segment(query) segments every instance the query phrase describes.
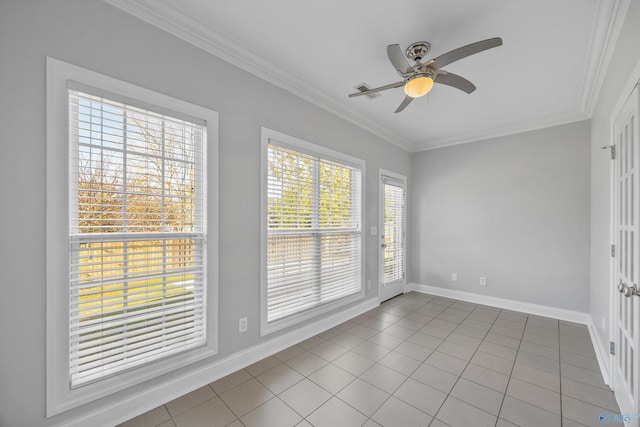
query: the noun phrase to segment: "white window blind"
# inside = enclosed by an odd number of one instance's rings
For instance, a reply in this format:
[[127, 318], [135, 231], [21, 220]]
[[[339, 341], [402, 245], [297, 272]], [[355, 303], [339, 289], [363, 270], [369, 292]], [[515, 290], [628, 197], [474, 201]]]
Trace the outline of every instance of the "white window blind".
[[272, 322], [359, 292], [362, 288], [361, 227], [361, 172], [359, 168], [314, 154], [296, 151], [270, 142], [267, 147], [267, 228], [266, 321]]
[[384, 284], [388, 284], [398, 280], [404, 279], [405, 273], [405, 247], [404, 242], [406, 230], [405, 221], [405, 193], [404, 184], [400, 183], [388, 178], [383, 178], [384, 192], [384, 220], [385, 224], [384, 237]]
[[69, 89], [70, 178], [69, 207], [70, 276], [69, 287], [69, 363], [71, 387], [76, 387], [122, 371], [190, 349], [205, 345], [206, 260], [204, 126], [109, 99]]

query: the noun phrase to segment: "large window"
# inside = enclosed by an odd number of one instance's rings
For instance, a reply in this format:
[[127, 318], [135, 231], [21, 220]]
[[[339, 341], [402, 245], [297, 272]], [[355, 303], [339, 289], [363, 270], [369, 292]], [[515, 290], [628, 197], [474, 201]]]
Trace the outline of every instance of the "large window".
[[363, 161], [263, 128], [263, 160], [266, 174], [263, 186], [264, 232], [265, 243], [262, 302], [262, 331], [267, 333], [363, 296], [362, 255], [362, 178], [364, 167]]
[[[48, 79], [47, 236], [47, 297], [48, 311], [47, 340], [48, 414], [53, 414], [211, 355], [217, 351], [216, 312], [217, 288], [215, 283], [217, 246], [208, 226], [208, 206], [214, 206], [217, 196], [215, 180], [207, 180], [207, 147], [216, 149], [217, 116], [214, 112], [64, 63], [50, 59]], [[213, 195], [213, 204], [206, 199]]]
[[204, 344], [206, 340], [205, 322], [206, 244], [203, 141], [206, 137], [205, 126], [69, 88], [70, 128], [70, 186], [69, 209], [70, 274], [70, 379], [72, 387]]

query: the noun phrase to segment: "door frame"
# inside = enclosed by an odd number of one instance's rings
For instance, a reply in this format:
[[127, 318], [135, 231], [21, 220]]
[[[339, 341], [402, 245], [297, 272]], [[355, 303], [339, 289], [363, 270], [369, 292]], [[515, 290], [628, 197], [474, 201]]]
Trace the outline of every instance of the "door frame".
[[378, 298], [381, 303], [386, 299], [383, 300], [384, 280], [384, 263], [383, 256], [384, 252], [382, 246], [382, 237], [385, 231], [385, 227], [384, 208], [385, 204], [384, 193], [384, 184], [383, 177], [387, 177], [398, 181], [402, 183], [404, 188], [404, 212], [403, 219], [405, 227], [405, 235], [403, 241], [403, 245], [402, 249], [404, 253], [403, 266], [404, 276], [402, 284], [402, 293], [406, 292], [407, 281], [406, 277], [407, 255], [407, 242], [408, 228], [407, 219], [408, 215], [407, 190], [407, 177], [403, 175], [381, 168], [380, 167], [378, 176], [379, 198], [379, 202], [378, 206], [379, 210], [377, 246], [378, 250]]
[[[638, 60], [619, 94], [618, 98], [609, 118], [609, 124], [610, 144], [615, 144], [616, 137], [615, 132], [615, 122], [625, 106], [627, 100], [636, 86], [640, 84], [640, 60]], [[615, 335], [614, 324], [615, 318], [615, 314], [614, 310], [616, 286], [615, 282], [616, 276], [615, 265], [616, 259], [610, 256], [609, 261], [609, 275], [610, 279], [609, 288], [609, 315], [607, 333], [608, 333], [607, 340], [612, 342]], [[614, 244], [616, 240], [615, 207], [615, 166], [612, 161], [609, 173], [610, 187], [610, 203], [609, 208], [610, 244]], [[608, 356], [606, 370], [608, 378], [605, 378], [605, 382], [613, 389], [613, 376], [615, 367], [614, 362], [614, 356], [608, 352], [604, 353]]]
[[[612, 390], [616, 391], [616, 371], [617, 367], [616, 358], [621, 350], [621, 344], [617, 339], [618, 305], [619, 292], [617, 288], [617, 265], [619, 261], [620, 251], [617, 233], [617, 220], [619, 199], [616, 172], [617, 168], [616, 161], [620, 153], [616, 152], [616, 159], [612, 160], [610, 171], [610, 238], [611, 246], [615, 245], [615, 256], [610, 257], [609, 262], [610, 271], [609, 300], [609, 322], [608, 335], [609, 341], [615, 343], [615, 354], [608, 353], [608, 367], [607, 371], [609, 379], [607, 383]], [[628, 102], [635, 93], [636, 103], [640, 103], [640, 96], [637, 91], [640, 91], [640, 61], [639, 61], [619, 97], [610, 117], [610, 147], [618, 151], [616, 129], [616, 124]], [[640, 194], [640, 188], [635, 188], [634, 197], [637, 204]], [[640, 144], [635, 148], [640, 151]], [[635, 368], [636, 373], [640, 365]], [[640, 228], [640, 223], [635, 225]], [[619, 401], [617, 395], [615, 400]], [[640, 313], [638, 311], [636, 318]], [[637, 298], [633, 296], [629, 298]]]

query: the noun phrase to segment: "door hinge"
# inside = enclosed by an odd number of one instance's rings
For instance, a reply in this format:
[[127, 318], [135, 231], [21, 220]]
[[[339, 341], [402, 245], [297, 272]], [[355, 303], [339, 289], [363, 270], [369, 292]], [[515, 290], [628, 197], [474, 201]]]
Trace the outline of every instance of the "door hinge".
[[611, 159], [614, 160], [616, 159], [616, 147], [615, 145], [611, 145], [610, 148]]
[[611, 355], [615, 355], [615, 343], [612, 341], [610, 341], [610, 353]]
[[611, 247], [610, 252], [611, 250], [611, 257], [615, 257], [615, 245], [612, 244]]

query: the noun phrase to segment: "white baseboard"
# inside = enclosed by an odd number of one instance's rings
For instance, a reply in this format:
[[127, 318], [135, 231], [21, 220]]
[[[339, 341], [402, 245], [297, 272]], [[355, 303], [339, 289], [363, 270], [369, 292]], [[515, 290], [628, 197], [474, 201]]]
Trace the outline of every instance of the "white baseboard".
[[581, 312], [519, 301], [467, 292], [420, 284], [410, 283], [406, 288], [410, 290], [474, 303], [487, 305], [521, 312], [573, 322], [587, 325], [590, 321], [591, 317], [588, 313]]
[[147, 388], [134, 397], [130, 396], [122, 400], [102, 406], [92, 411], [86, 412], [80, 416], [55, 425], [74, 427], [81, 427], [89, 425], [96, 427], [102, 426], [109, 427], [128, 420], [176, 398], [228, 375], [326, 330], [355, 317], [378, 306], [380, 302], [378, 298], [371, 298], [346, 309], [320, 319], [316, 321], [265, 341], [194, 370], [181, 377], [168, 380], [157, 386]]
[[606, 351], [607, 346], [603, 346], [600, 335], [597, 332], [597, 330], [591, 318], [588, 323], [587, 324], [591, 340], [595, 350], [596, 356], [604, 382], [611, 388], [612, 384], [610, 376], [610, 365], [611, 357]]

